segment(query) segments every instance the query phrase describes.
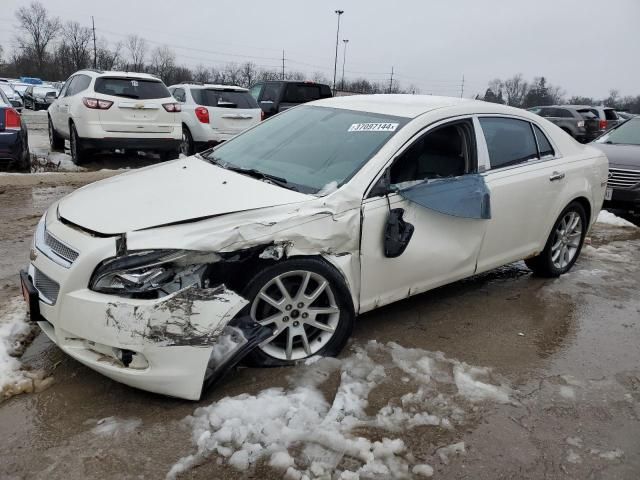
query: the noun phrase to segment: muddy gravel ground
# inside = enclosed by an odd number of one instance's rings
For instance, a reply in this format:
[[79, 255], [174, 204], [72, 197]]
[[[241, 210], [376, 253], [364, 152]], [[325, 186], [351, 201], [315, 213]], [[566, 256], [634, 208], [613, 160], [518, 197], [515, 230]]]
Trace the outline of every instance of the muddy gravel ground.
[[[407, 476], [455, 479], [556, 479], [640, 479], [640, 229], [597, 224], [577, 264], [569, 274], [554, 280], [534, 278], [521, 262], [384, 307], [359, 319], [351, 343], [342, 354], [343, 366], [327, 368], [313, 365], [273, 369], [238, 368], [196, 402], [181, 401], [139, 391], [111, 381], [66, 356], [43, 335], [37, 336], [21, 359], [26, 368], [42, 369], [54, 377], [54, 385], [42, 392], [14, 396], [0, 404], [0, 479], [163, 478], [181, 458], [199, 452], [197, 461], [177, 477], [200, 479], [270, 478], [301, 478], [294, 472], [285, 473], [286, 465], [262, 459], [245, 469], [232, 468], [227, 457], [196, 446], [188, 416], [203, 417], [229, 398], [245, 394], [259, 396], [279, 386], [285, 393], [324, 372], [326, 376], [315, 384], [329, 406], [349, 388], [350, 362], [367, 354], [385, 368], [386, 377], [370, 381], [363, 414], [372, 419], [388, 405], [402, 405], [407, 409], [405, 393], [420, 391], [452, 419], [449, 423], [387, 426], [367, 421], [354, 427], [350, 435], [372, 440], [401, 439], [404, 452], [398, 467], [429, 464], [434, 470], [418, 469]], [[84, 184], [115, 172], [80, 173], [0, 177], [0, 313], [19, 297], [17, 271], [26, 264], [33, 227], [48, 204]], [[438, 366], [480, 375], [496, 390], [479, 399], [447, 382], [427, 381], [410, 365], [385, 360], [381, 357], [397, 350], [396, 344]], [[333, 451], [336, 470], [357, 470], [357, 458], [337, 446]], [[314, 431], [289, 449], [293, 456], [314, 439]], [[361, 478], [390, 478], [388, 473], [361, 474]]]

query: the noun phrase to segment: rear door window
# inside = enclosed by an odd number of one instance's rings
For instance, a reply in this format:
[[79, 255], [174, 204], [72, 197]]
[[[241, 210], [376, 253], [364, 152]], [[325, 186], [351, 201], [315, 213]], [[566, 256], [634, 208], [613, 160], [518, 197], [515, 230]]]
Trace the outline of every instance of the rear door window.
[[284, 95], [283, 102], [288, 103], [304, 103], [320, 99], [321, 97], [320, 85], [304, 84], [288, 84]]
[[517, 119], [507, 118], [501, 118], [483, 117], [479, 119], [487, 144], [491, 167], [493, 169], [514, 165], [525, 162], [538, 157], [537, 147], [532, 128], [529, 122]]
[[255, 109], [259, 108], [258, 104], [248, 91], [244, 91], [205, 89], [191, 89], [191, 93], [196, 103], [200, 105], [224, 108]]
[[129, 78], [100, 77], [95, 80], [95, 92], [107, 95], [140, 100], [158, 99], [170, 97], [171, 95], [165, 85], [160, 81], [147, 79]]

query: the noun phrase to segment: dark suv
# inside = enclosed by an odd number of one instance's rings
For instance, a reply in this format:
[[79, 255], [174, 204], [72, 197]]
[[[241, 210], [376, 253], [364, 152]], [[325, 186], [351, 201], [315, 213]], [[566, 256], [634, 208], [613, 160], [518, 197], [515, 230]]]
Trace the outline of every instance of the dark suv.
[[296, 105], [320, 99], [332, 97], [331, 90], [328, 85], [311, 82], [293, 81], [268, 81], [258, 83], [251, 87], [250, 93], [257, 101], [264, 113], [265, 118], [269, 117]]
[[596, 114], [589, 109], [591, 107], [578, 108], [571, 106], [544, 106], [531, 108], [528, 110], [545, 118], [555, 124], [577, 140], [584, 143], [588, 142], [596, 138], [602, 133], [599, 120]]

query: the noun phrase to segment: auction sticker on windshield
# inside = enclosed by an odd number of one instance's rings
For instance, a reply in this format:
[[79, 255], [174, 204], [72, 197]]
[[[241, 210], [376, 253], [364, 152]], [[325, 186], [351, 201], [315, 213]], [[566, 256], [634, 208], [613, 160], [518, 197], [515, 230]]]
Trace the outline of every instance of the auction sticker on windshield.
[[348, 132], [392, 132], [396, 130], [399, 124], [397, 123], [357, 123], [351, 125], [348, 130]]

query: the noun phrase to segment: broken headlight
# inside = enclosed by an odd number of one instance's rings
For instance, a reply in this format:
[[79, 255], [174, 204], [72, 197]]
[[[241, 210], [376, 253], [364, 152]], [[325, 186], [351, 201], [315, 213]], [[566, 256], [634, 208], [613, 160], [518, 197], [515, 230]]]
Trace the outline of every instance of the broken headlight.
[[130, 252], [126, 255], [105, 260], [95, 269], [90, 282], [90, 289], [99, 292], [139, 298], [159, 298], [193, 285], [208, 287], [204, 278], [208, 264], [218, 261], [219, 257], [215, 253], [180, 250], [146, 250]]

